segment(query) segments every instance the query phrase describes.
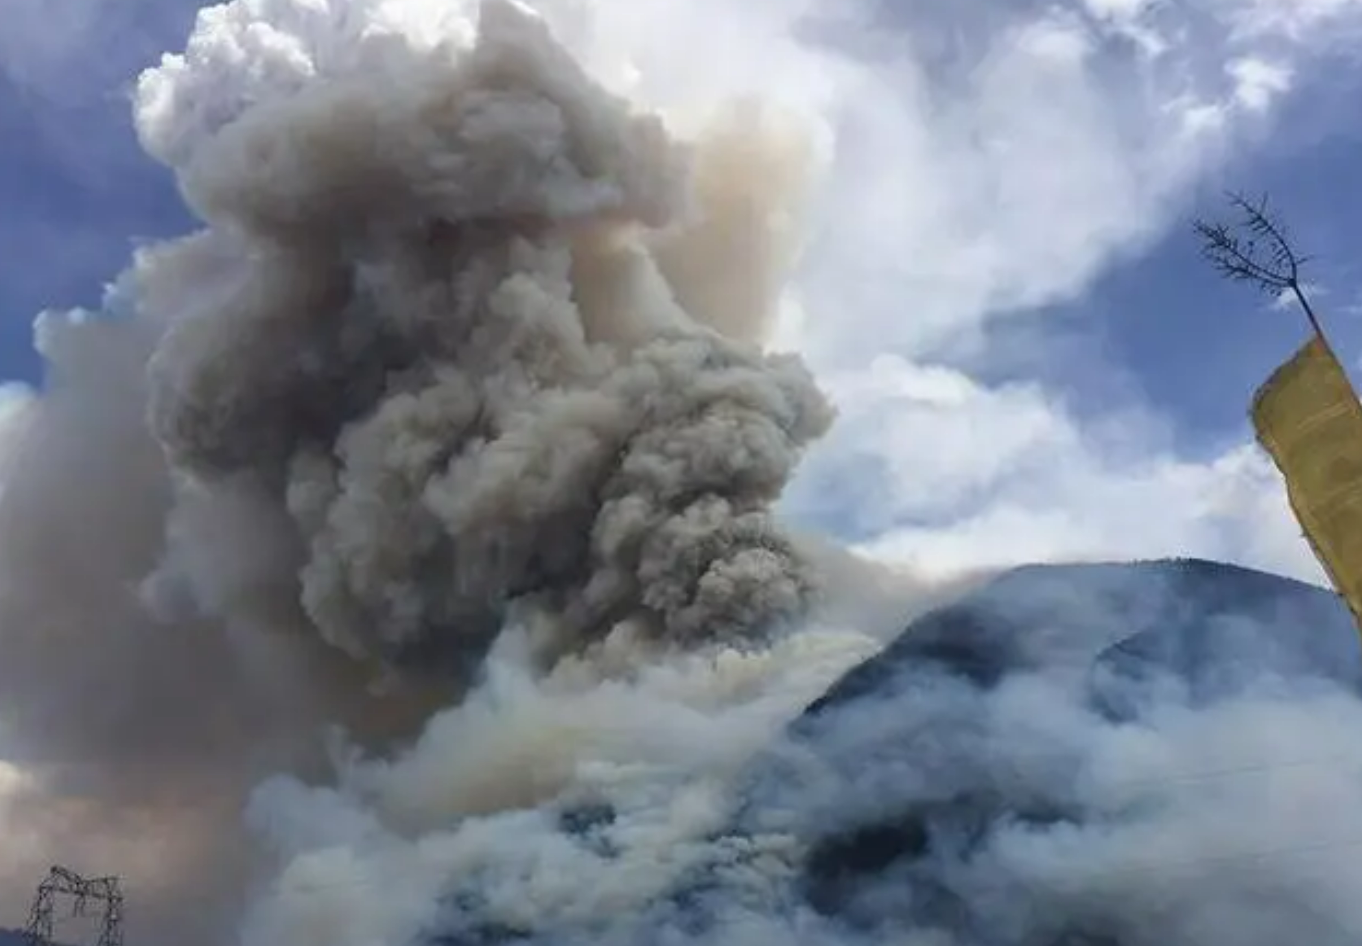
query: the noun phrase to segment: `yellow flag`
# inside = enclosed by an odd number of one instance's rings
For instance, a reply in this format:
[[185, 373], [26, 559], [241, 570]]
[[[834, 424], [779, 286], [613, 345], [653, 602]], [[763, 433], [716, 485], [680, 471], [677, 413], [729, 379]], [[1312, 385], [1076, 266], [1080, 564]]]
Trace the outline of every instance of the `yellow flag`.
[[1285, 479], [1291, 508], [1334, 585], [1362, 625], [1362, 407], [1342, 367], [1326, 343], [1316, 336], [1273, 374], [1254, 397], [1251, 415], [1260, 443], [1270, 453]]

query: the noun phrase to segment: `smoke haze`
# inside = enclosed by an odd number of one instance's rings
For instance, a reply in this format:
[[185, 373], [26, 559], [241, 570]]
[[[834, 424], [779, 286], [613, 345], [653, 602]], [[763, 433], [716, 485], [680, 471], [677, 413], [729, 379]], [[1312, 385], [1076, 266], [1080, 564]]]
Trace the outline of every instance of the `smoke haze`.
[[[991, 691], [931, 673], [826, 725], [819, 758], [785, 735], [788, 722], [920, 610], [953, 590], [874, 568], [818, 538], [792, 532], [773, 511], [804, 450], [830, 428], [834, 414], [798, 357], [770, 351], [830, 138], [819, 109], [847, 89], [838, 60], [763, 99], [717, 61], [689, 102], [626, 70], [614, 41], [641, 27], [633, 5], [402, 0], [238, 0], [203, 12], [186, 48], [141, 76], [134, 116], [145, 151], [172, 170], [203, 231], [140, 251], [97, 317], [45, 317], [38, 332], [49, 384], [8, 416], [0, 536], [0, 710], [10, 757], [0, 909], [16, 917], [50, 860], [126, 879], [130, 944], [361, 945], [411, 943], [860, 943], [893, 935], [915, 946], [1049, 946], [1068, 918], [1114, 917], [1121, 946], [1280, 943], [1289, 928], [1328, 944], [1362, 934], [1356, 874], [1285, 862], [1174, 891], [1131, 866], [1229, 853], [1247, 824], [1267, 842], [1362, 810], [1351, 742], [1362, 706], [1340, 690], [1301, 703], [1248, 698], [1207, 711], [1171, 704], [1138, 728], [1098, 718], [1062, 679], [1034, 673]], [[969, 896], [968, 921], [918, 908], [913, 878], [891, 873], [862, 892], [845, 918], [823, 916], [794, 892], [814, 831], [983, 785], [1006, 798], [1061, 795], [1096, 826], [1005, 831], [974, 861], [932, 863], [930, 881]], [[1312, 738], [1340, 760], [1335, 779], [1232, 792], [1209, 807], [1162, 791], [1168, 774], [1230, 739], [1264, 754]], [[1263, 887], [1285, 892], [1283, 911], [1235, 912]], [[859, 763], [883, 761], [870, 783], [854, 784]]]

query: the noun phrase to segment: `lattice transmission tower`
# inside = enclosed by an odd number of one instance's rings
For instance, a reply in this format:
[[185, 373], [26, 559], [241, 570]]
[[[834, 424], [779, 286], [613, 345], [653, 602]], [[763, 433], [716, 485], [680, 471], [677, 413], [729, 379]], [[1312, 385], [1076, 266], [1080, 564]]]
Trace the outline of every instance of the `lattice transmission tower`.
[[96, 946], [123, 946], [122, 922], [124, 901], [117, 877], [87, 879], [61, 866], [54, 866], [45, 880], [38, 886], [25, 932], [28, 946], [52, 946], [55, 905], [59, 898], [67, 898], [72, 904], [72, 916], [85, 916], [91, 904], [97, 905], [102, 912], [102, 927]]

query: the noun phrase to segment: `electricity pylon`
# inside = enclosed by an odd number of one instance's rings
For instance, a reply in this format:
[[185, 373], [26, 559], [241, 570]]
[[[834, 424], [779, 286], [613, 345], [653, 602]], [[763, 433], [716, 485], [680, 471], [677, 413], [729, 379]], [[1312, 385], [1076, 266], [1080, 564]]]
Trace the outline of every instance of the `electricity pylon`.
[[123, 896], [116, 876], [86, 880], [74, 872], [59, 866], [53, 866], [48, 877], [38, 886], [25, 932], [28, 946], [52, 946], [54, 910], [58, 897], [71, 898], [73, 915], [84, 916], [92, 901], [102, 909], [102, 927], [97, 946], [122, 946]]

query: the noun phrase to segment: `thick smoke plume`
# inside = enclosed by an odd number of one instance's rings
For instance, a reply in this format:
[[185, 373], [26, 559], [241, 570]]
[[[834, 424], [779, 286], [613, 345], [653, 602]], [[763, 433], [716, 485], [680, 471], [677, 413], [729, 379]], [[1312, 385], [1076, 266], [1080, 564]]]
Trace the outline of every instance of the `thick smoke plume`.
[[[151, 361], [151, 423], [182, 483], [172, 517], [169, 571], [186, 579], [204, 610], [230, 619], [280, 577], [326, 640], [354, 655], [393, 662], [478, 652], [519, 604], [523, 620], [548, 620], [555, 643], [581, 643], [626, 625], [640, 635], [681, 643], [759, 633], [805, 613], [815, 577], [769, 512], [805, 444], [826, 430], [831, 412], [797, 360], [761, 354], [753, 336], [773, 311], [790, 240], [786, 218], [808, 156], [781, 126], [752, 108], [731, 111], [695, 145], [701, 187], [691, 191], [692, 150], [671, 138], [660, 120], [605, 92], [555, 43], [541, 19], [507, 2], [484, 3], [469, 41], [453, 35], [426, 48], [367, 34], [352, 52], [366, 64], [299, 59], [298, 74], [272, 77], [285, 90], [266, 102], [236, 101], [216, 87], [224, 30], [191, 41], [188, 57], [143, 76], [139, 127], [150, 151], [176, 169], [188, 202], [213, 229], [149, 257], [140, 276], [148, 299], [167, 298], [177, 314]], [[253, 520], [245, 560], [263, 544], [296, 543], [243, 572], [201, 559], [197, 549], [232, 542], [222, 524]]]
[[204, 231], [142, 252], [110, 292], [107, 317], [45, 317], [39, 335], [50, 369], [45, 395], [16, 410], [0, 525], [3, 713], [10, 754], [28, 774], [11, 790], [4, 910], [15, 916], [49, 858], [124, 875], [135, 897], [132, 931], [141, 942], [186, 942], [224, 935], [254, 858], [237, 816], [249, 788], [269, 772], [326, 773], [325, 728], [335, 723], [372, 746], [407, 733], [462, 688], [503, 625], [526, 629], [536, 666], [605, 642], [622, 672], [637, 652], [762, 639], [803, 618], [817, 598], [820, 554], [782, 529], [769, 511], [805, 445], [827, 429], [832, 414], [799, 360], [761, 350], [799, 246], [799, 214], [816, 157], [802, 128], [754, 100], [722, 104], [681, 140], [658, 115], [607, 91], [567, 53], [537, 14], [506, 1], [482, 4], [237, 2], [204, 11], [186, 52], [145, 73], [137, 89], [136, 124], [147, 151], [172, 169]]
[[[171, 169], [204, 230], [139, 252], [97, 316], [43, 317], [38, 340], [50, 367], [46, 391], [7, 414], [0, 519], [0, 792], [0, 912], [20, 923], [32, 885], [52, 861], [125, 878], [130, 898], [128, 943], [150, 946], [243, 942], [249, 946], [764, 944], [975, 946], [1274, 946], [1289, 937], [1328, 945], [1362, 938], [1362, 888], [1340, 855], [1359, 833], [1362, 702], [1328, 684], [1295, 699], [1287, 682], [1207, 708], [1170, 696], [1135, 722], [1101, 717], [1075, 693], [1093, 642], [1109, 643], [1130, 615], [1092, 613], [1089, 639], [1054, 641], [1053, 660], [987, 686], [926, 661], [864, 704], [801, 729], [788, 724], [943, 588], [927, 589], [783, 527], [771, 511], [802, 453], [831, 423], [831, 412], [799, 360], [763, 348], [781, 310], [822, 155], [800, 120], [753, 97], [664, 112], [646, 105], [648, 81], [622, 70], [592, 16], [638, 24], [644, 0], [610, 4], [448, 0], [238, 0], [203, 11], [187, 47], [141, 77], [134, 116], [146, 151]], [[946, 827], [931, 855], [863, 881], [833, 908], [805, 883], [821, 837], [926, 808]], [[849, 80], [815, 107], [874, 85], [845, 62], [837, 76], [770, 76], [801, 94]], [[694, 0], [695, 37], [717, 41], [727, 15], [749, 31], [766, 2], [724, 11]], [[1218, 778], [1266, 757], [1303, 761], [1255, 780]], [[959, 799], [982, 799], [993, 820], [953, 819]], [[724, 72], [696, 42], [692, 74]]]

